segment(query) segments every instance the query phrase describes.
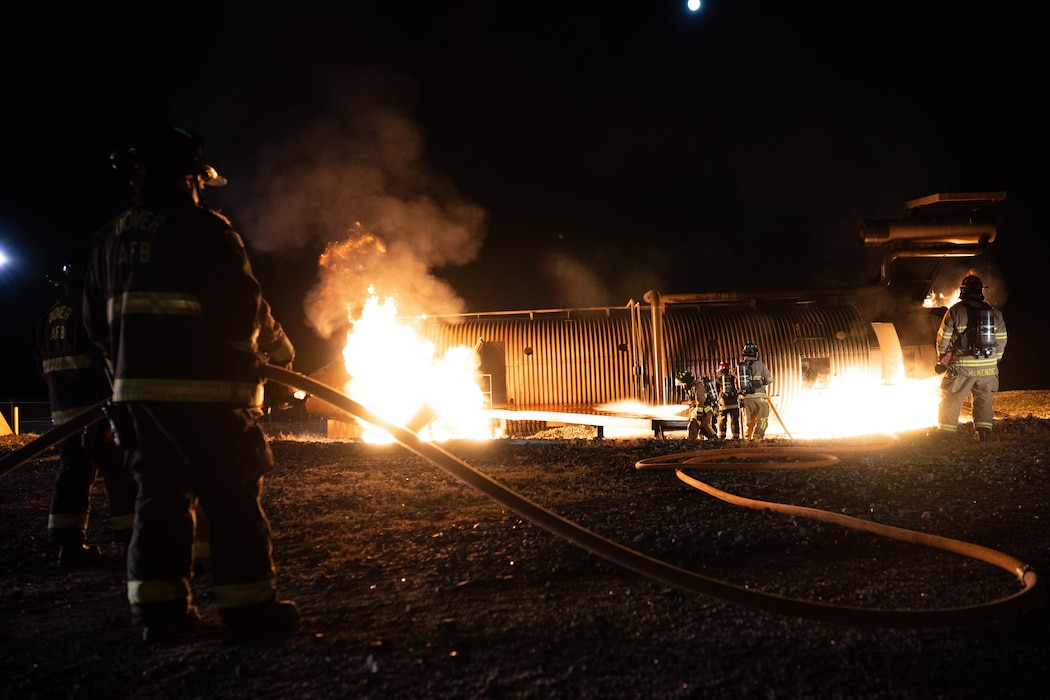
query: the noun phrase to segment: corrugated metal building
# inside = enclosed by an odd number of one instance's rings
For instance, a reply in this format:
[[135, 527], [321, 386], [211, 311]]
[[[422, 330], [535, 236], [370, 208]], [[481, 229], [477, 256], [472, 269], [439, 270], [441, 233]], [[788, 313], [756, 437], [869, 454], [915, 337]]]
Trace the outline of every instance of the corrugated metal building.
[[492, 407], [557, 411], [582, 410], [629, 399], [653, 406], [680, 402], [674, 387], [674, 375], [684, 369], [698, 376], [715, 376], [721, 359], [735, 365], [745, 342], [754, 341], [775, 378], [773, 394], [781, 411], [790, 411], [802, 391], [827, 388], [829, 381], [849, 371], [885, 381], [909, 375], [905, 363], [932, 369], [932, 333], [928, 325], [917, 337], [921, 347], [902, 339], [892, 322], [871, 322], [839, 294], [782, 294], [761, 299], [715, 295], [662, 295], [650, 291], [643, 302], [632, 301], [622, 307], [544, 310], [446, 316], [430, 319], [419, 329], [440, 351], [463, 344], [478, 349], [482, 373], [491, 377]]

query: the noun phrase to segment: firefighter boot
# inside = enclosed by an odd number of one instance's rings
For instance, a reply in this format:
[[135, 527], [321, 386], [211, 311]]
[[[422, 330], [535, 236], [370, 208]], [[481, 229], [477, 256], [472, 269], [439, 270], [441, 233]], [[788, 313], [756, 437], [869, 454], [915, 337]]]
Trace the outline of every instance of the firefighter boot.
[[239, 606], [220, 609], [220, 616], [228, 628], [236, 634], [247, 635], [286, 635], [298, 630], [300, 615], [297, 607], [293, 601], [275, 599], [259, 604]]
[[764, 417], [760, 417], [757, 421], [753, 436], [753, 440], [762, 440], [765, 438], [765, 434], [768, 427], [768, 419]]
[[168, 619], [155, 619], [143, 626], [143, 641], [150, 643], [158, 643], [176, 641], [195, 630], [200, 618], [197, 608], [191, 604], [187, 610]]
[[980, 442], [985, 442], [990, 440], [991, 430], [986, 428], [980, 428], [975, 431], [977, 440]]
[[70, 544], [61, 546], [59, 550], [58, 565], [64, 568], [72, 568], [84, 566], [89, 566], [98, 563], [102, 557], [100, 548], [96, 545], [88, 545], [82, 544]]

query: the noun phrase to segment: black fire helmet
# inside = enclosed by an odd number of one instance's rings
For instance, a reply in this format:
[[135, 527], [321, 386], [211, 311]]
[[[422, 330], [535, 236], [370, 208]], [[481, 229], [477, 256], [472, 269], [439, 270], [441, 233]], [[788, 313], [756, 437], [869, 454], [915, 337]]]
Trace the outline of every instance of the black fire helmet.
[[118, 173], [127, 177], [137, 186], [167, 184], [187, 175], [197, 175], [202, 185], [216, 187], [227, 184], [227, 180], [218, 174], [216, 170], [206, 162], [204, 141], [202, 137], [188, 130], [175, 127], [165, 127], [156, 130], [141, 143], [116, 149], [110, 156], [111, 165]]

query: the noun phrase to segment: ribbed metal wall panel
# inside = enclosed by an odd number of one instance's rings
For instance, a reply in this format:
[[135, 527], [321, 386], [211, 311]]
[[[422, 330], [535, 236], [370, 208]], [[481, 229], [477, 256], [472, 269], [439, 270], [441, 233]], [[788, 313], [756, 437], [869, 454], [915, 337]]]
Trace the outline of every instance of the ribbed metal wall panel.
[[870, 326], [853, 307], [842, 306], [817, 308], [807, 307], [762, 311], [748, 308], [706, 309], [678, 309], [670, 306], [665, 314], [664, 342], [669, 372], [664, 382], [670, 382], [677, 371], [688, 369], [698, 376], [715, 376], [720, 359], [735, 365], [741, 358], [740, 351], [747, 341], [755, 342], [760, 348], [760, 358], [770, 369], [774, 377], [771, 394], [778, 397], [778, 406], [788, 411], [803, 390], [823, 388], [831, 381], [849, 371], [871, 375], [871, 354], [874, 338]]
[[[871, 327], [853, 306], [786, 305], [782, 308], [760, 310], [745, 306], [713, 307], [671, 304], [661, 308], [642, 305], [595, 310], [526, 312], [516, 315], [469, 315], [431, 319], [419, 330], [441, 351], [459, 345], [475, 346], [480, 341], [502, 344], [505, 363], [508, 404], [518, 407], [592, 406], [630, 398], [656, 404], [663, 398], [674, 404], [680, 400], [673, 387], [673, 375], [686, 368], [698, 376], [715, 376], [720, 359], [736, 364], [745, 341], [758, 343], [762, 358], [774, 375], [773, 394], [778, 397], [778, 408], [788, 411], [803, 390], [817, 388], [848, 371], [872, 373], [872, 349], [876, 343]], [[662, 329], [662, 348], [653, 348], [654, 328]]]

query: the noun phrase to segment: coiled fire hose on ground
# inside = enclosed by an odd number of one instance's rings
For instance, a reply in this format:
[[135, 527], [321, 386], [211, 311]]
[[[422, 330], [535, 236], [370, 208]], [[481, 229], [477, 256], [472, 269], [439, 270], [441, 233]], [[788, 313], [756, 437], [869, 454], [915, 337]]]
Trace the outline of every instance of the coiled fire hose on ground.
[[[539, 526], [598, 556], [642, 575], [688, 590], [720, 598], [730, 602], [785, 615], [858, 626], [897, 628], [984, 624], [1001, 618], [1017, 616], [1035, 608], [1043, 592], [1037, 575], [1020, 561], [1001, 553], [974, 545], [895, 528], [886, 528], [900, 538], [947, 549], [990, 562], [1015, 574], [1024, 586], [1021, 591], [985, 604], [936, 610], [889, 610], [839, 606], [789, 598], [748, 589], [704, 576], [643, 554], [593, 532], [531, 501], [502, 485], [436, 445], [422, 440], [413, 432], [384, 420], [360, 404], [330, 387], [309, 377], [274, 366], [267, 366], [262, 370], [264, 378], [300, 389], [359, 419], [384, 430], [408, 450]], [[641, 468], [666, 468], [681, 456], [669, 456], [650, 463], [635, 465]], [[818, 466], [828, 463], [828, 455], [822, 455], [820, 459], [803, 464]], [[830, 521], [842, 525], [846, 517], [829, 513]], [[743, 456], [744, 450], [734, 450], [735, 455]], [[875, 524], [859, 521], [868, 527]], [[700, 461], [689, 454], [688, 459]]]
[[[436, 445], [421, 440], [415, 433], [382, 419], [357, 402], [329, 386], [307, 376], [268, 364], [261, 370], [262, 378], [302, 390], [361, 420], [385, 430], [405, 448], [549, 532], [562, 537], [593, 554], [642, 575], [685, 589], [738, 604], [779, 614], [855, 626], [899, 628], [985, 624], [1003, 618], [1018, 616], [1034, 609], [1040, 603], [1044, 589], [1035, 573], [1020, 561], [996, 551], [957, 541], [858, 520], [863, 529], [874, 530], [883, 528], [907, 541], [939, 547], [992, 563], [1015, 574], [1023, 585], [1022, 590], [1006, 597], [978, 605], [935, 610], [887, 610], [839, 606], [790, 598], [748, 589], [711, 578], [658, 560], [593, 532], [517, 494]], [[103, 403], [0, 459], [0, 477], [68, 436], [104, 417]], [[672, 455], [637, 463], [638, 468], [666, 468], [709, 461], [704, 455]], [[797, 507], [742, 499], [703, 485], [704, 491], [735, 503], [785, 512]], [[820, 459], [794, 463], [794, 468], [824, 465], [838, 460], [834, 456], [820, 455]], [[856, 519], [825, 512], [828, 521], [840, 524]], [[701, 484], [678, 469], [679, 477], [693, 485]], [[734, 450], [735, 456], [744, 457], [745, 450]], [[721, 457], [720, 451], [711, 453], [711, 459]]]
[[[938, 610], [863, 611], [900, 618], [909, 626], [935, 626], [984, 622], [1025, 612], [1038, 606], [1045, 594], [1042, 583], [1028, 565], [1013, 557], [997, 550], [958, 540], [883, 524], [817, 509], [743, 497], [725, 492], [687, 474], [685, 469], [703, 464], [712, 469], [804, 469], [833, 465], [839, 461], [837, 457], [806, 448], [777, 447], [773, 448], [680, 453], [642, 460], [636, 463], [636, 469], [662, 469], [675, 468], [676, 476], [685, 483], [727, 503], [758, 510], [764, 510], [832, 524], [901, 541], [946, 551], [993, 565], [1015, 575], [1022, 585], [1022, 590], [1012, 595], [978, 605]], [[857, 615], [861, 609], [846, 607], [840, 608], [848, 620]], [[752, 458], [768, 460], [764, 462], [749, 462], [729, 461]], [[790, 457], [792, 461], [777, 461], [776, 457]]]

